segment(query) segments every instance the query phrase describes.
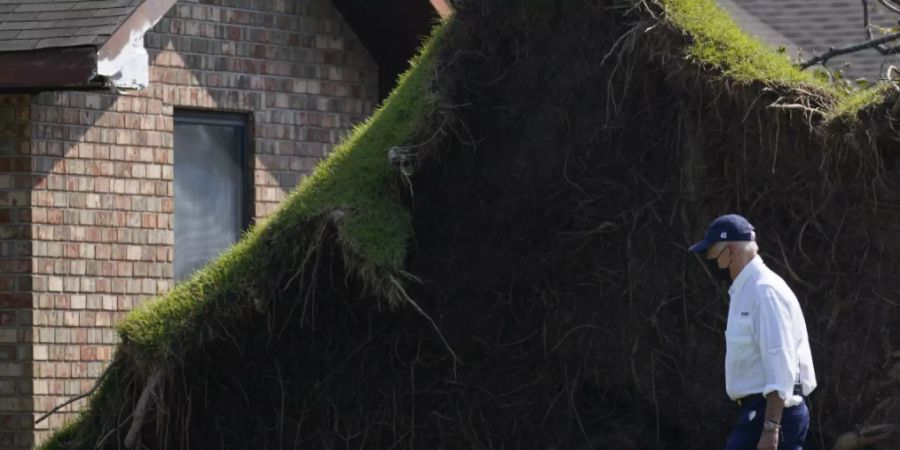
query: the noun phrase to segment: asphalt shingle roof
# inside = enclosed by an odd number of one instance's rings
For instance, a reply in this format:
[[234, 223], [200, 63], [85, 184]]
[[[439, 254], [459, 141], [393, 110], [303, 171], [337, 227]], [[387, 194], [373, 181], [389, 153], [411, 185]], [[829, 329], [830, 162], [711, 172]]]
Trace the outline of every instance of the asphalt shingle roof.
[[[856, 0], [719, 0], [720, 4], [746, 29], [774, 46], [787, 46], [793, 59], [797, 58], [797, 50], [802, 52], [804, 60], [827, 51], [829, 47], [838, 47], [865, 42], [862, 1]], [[900, 65], [900, 55], [883, 56], [874, 49], [866, 49], [859, 52], [832, 59], [827, 65], [832, 68], [841, 68], [843, 64], [850, 64], [843, 69], [849, 78], [862, 77], [872, 80], [884, 76], [886, 67], [891, 64]], [[896, 27], [900, 16], [887, 9], [876, 0], [869, 0], [870, 23], [884, 27]], [[753, 20], [763, 23], [763, 27], [753, 27]]]
[[0, 0], [0, 52], [25, 51], [56, 47], [101, 46], [144, 0]]

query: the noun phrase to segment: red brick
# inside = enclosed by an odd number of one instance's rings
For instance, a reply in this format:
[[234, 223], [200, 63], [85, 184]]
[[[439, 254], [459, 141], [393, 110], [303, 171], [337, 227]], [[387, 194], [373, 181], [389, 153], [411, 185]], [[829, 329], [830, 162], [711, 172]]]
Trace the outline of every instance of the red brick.
[[65, 245], [64, 256], [67, 258], [77, 258], [79, 255], [79, 244], [69, 243]]
[[83, 361], [88, 361], [97, 360], [97, 347], [89, 346], [81, 346], [80, 351], [80, 359]]
[[145, 228], [157, 228], [157, 218], [155, 214], [142, 214], [142, 226]]

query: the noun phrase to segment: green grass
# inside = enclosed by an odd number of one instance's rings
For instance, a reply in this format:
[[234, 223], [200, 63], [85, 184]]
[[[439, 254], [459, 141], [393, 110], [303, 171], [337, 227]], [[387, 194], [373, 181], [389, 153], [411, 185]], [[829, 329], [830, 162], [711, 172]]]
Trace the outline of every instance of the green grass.
[[74, 437], [80, 427], [84, 426], [86, 412], [81, 412], [75, 419], [67, 423], [53, 433], [48, 440], [47, 440], [38, 447], [41, 450], [49, 450], [62, 449], [67, 447], [65, 443]]
[[[341, 244], [371, 268], [392, 271], [401, 269], [412, 232], [409, 213], [387, 189], [397, 170], [389, 165], [386, 154], [390, 147], [407, 143], [420, 129], [435, 107], [437, 100], [428, 85], [435, 50], [439, 44], [441, 32], [439, 27], [407, 73], [401, 76], [397, 87], [383, 106], [339, 144], [332, 153], [289, 197], [272, 217], [253, 229], [237, 244], [187, 282], [181, 284], [160, 299], [149, 302], [131, 313], [119, 327], [124, 339], [152, 355], [163, 356], [189, 323], [200, 320], [210, 299], [227, 297], [228, 293], [239, 292], [264, 265], [267, 257], [260, 239], [270, 234], [295, 227], [309, 219], [339, 208], [344, 214], [340, 228]], [[801, 71], [787, 59], [746, 34], [711, 0], [667, 0], [665, 4], [673, 23], [694, 39], [687, 53], [699, 62], [717, 67], [729, 78], [743, 82], [781, 83], [794, 86], [816, 86], [834, 94], [838, 91], [809, 72]], [[847, 96], [836, 115], [855, 111], [883, 97], [883, 88], [875, 87]]]
[[[226, 302], [246, 290], [267, 266], [266, 241], [282, 233], [294, 232], [304, 223], [335, 210], [344, 212], [339, 226], [340, 244], [360, 261], [360, 270], [370, 273], [381, 273], [401, 270], [412, 233], [410, 214], [389, 189], [398, 172], [388, 163], [387, 152], [391, 147], [406, 144], [419, 135], [436, 108], [438, 100], [429, 85], [436, 51], [440, 44], [444, 27], [438, 27], [409, 70], [399, 79], [397, 87], [386, 102], [367, 121], [355, 128], [289, 197], [272, 217], [256, 226], [237, 244], [212, 263], [165, 295], [132, 311], [119, 326], [121, 337], [137, 351], [147, 364], [160, 364], [176, 347], [180, 339], [188, 339], [218, 302]], [[855, 117], [861, 109], [883, 100], [888, 91], [881, 85], [847, 94], [808, 71], [802, 71], [783, 56], [745, 33], [711, 0], [664, 0], [668, 16], [673, 25], [691, 37], [692, 43], [686, 50], [687, 56], [699, 64], [717, 69], [725, 78], [747, 84], [758, 82], [773, 85], [810, 88], [834, 97], [838, 103], [828, 117]], [[111, 376], [92, 399], [91, 404], [77, 420], [58, 431], [42, 448], [58, 448], [60, 443], [83, 427], [91, 410], [110, 398], [108, 393], [119, 380]]]
[[[412, 232], [410, 215], [389, 188], [398, 171], [388, 163], [387, 153], [390, 147], [407, 144], [417, 136], [436, 108], [437, 100], [430, 86], [435, 54], [447, 25], [439, 25], [384, 104], [367, 120], [355, 128], [315, 170], [297, 187], [272, 216], [246, 233], [242, 240], [213, 262], [160, 298], [148, 302], [131, 312], [119, 326], [120, 335], [139, 355], [144, 364], [160, 365], [176, 348], [180, 339], [188, 339], [211, 310], [221, 306], [213, 303], [233, 300], [261, 275], [268, 259], [265, 242], [281, 233], [296, 233], [302, 224], [336, 210], [343, 211], [339, 229], [341, 244], [347, 252], [358, 256], [366, 273], [387, 273], [401, 269]], [[93, 419], [93, 411], [107, 406], [118, 390], [120, 371], [115, 370], [103, 383], [79, 417], [54, 433], [40, 448], [45, 449], [62, 448], [66, 441], [80, 434], [84, 435]]]
[[845, 86], [834, 86], [827, 78], [817, 74], [812, 70], [802, 70], [790, 61], [787, 55], [780, 53], [742, 30], [727, 13], [712, 0], [665, 0], [664, 4], [670, 21], [679, 29], [690, 36], [693, 42], [686, 50], [688, 57], [703, 65], [714, 67], [730, 80], [746, 84], [760, 82], [769, 85], [778, 85], [809, 90], [832, 97], [834, 106], [826, 113], [826, 123], [841, 120], [855, 122], [860, 111], [871, 105], [883, 102], [891, 89], [891, 84], [880, 82], [861, 89], [852, 89]]
[[[339, 228], [340, 241], [345, 251], [358, 257], [363, 270], [369, 274], [401, 270], [412, 231], [410, 215], [389, 188], [398, 171], [388, 161], [387, 154], [390, 147], [407, 144], [419, 134], [436, 109], [437, 99], [430, 86], [435, 54], [447, 25], [438, 25], [407, 72], [399, 78], [397, 86], [381, 107], [363, 123], [357, 126], [314, 171], [290, 195], [273, 215], [246, 233], [243, 239], [213, 262], [160, 298], [152, 300], [132, 311], [119, 326], [120, 335], [140, 357], [143, 365], [160, 365], [175, 351], [180, 339], [190, 339], [209, 312], [229, 301], [233, 301], [257, 279], [266, 277], [263, 272], [268, 258], [266, 241], [277, 237], [281, 233], [297, 233], [303, 224], [336, 210], [343, 212]], [[66, 441], [79, 435], [87, 435], [96, 412], [114, 401], [121, 383], [120, 370], [114, 370], [92, 397], [88, 406], [76, 419], [53, 434], [40, 448], [45, 449], [63, 448]]]
[[858, 115], [860, 111], [872, 105], [884, 102], [886, 99], [894, 90], [892, 85], [888, 83], [879, 83], [865, 89], [855, 91], [842, 97], [832, 110], [828, 114], [825, 122], [846, 121], [850, 123], [854, 123], [858, 121]]
[[835, 91], [832, 87], [809, 72], [802, 71], [790, 61], [787, 55], [781, 54], [745, 32], [735, 23], [731, 17], [712, 0], [666, 0], [664, 3], [670, 19], [675, 26], [691, 36], [694, 42], [687, 51], [689, 56], [701, 63], [711, 65], [719, 69], [728, 77], [739, 82], [752, 82], [759, 81], [772, 84], [785, 84], [791, 86], [816, 86], [827, 91]]
[[442, 27], [438, 27], [420, 54], [414, 59], [411, 69], [399, 78], [398, 85], [385, 103], [368, 120], [356, 127], [289, 197], [272, 217], [257, 226], [238, 243], [212, 263], [159, 299], [151, 301], [131, 312], [119, 326], [123, 339], [139, 348], [149, 358], [164, 357], [179, 336], [183, 334], [211, 308], [210, 299], [228, 298], [230, 293], [240, 293], [263, 269], [268, 256], [262, 241], [273, 234], [297, 229], [304, 222], [335, 210], [344, 212], [339, 229], [341, 245], [358, 257], [370, 272], [392, 271], [401, 269], [412, 232], [410, 214], [388, 188], [398, 171], [388, 163], [387, 152], [393, 146], [407, 144], [415, 137], [435, 109], [437, 101], [429, 85], [435, 50], [439, 44]]

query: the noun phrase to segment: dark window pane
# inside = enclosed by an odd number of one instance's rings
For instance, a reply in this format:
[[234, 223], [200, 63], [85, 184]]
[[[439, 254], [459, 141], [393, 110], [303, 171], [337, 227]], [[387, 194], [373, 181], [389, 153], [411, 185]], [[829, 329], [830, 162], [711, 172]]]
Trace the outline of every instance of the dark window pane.
[[184, 279], [238, 240], [244, 224], [244, 202], [243, 125], [225, 120], [216, 120], [214, 116], [203, 117], [192, 115], [184, 117], [176, 117], [174, 149], [174, 201], [175, 205], [174, 228], [175, 238], [174, 271], [176, 280]]

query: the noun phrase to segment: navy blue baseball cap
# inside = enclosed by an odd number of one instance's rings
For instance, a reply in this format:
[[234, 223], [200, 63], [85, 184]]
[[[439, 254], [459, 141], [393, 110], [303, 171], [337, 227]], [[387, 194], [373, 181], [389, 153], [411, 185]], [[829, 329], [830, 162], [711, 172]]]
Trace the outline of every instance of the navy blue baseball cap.
[[735, 214], [728, 214], [716, 218], [709, 226], [703, 239], [690, 247], [690, 251], [695, 252], [704, 252], [716, 243], [722, 241], [756, 241], [756, 235], [754, 227], [742, 216]]

